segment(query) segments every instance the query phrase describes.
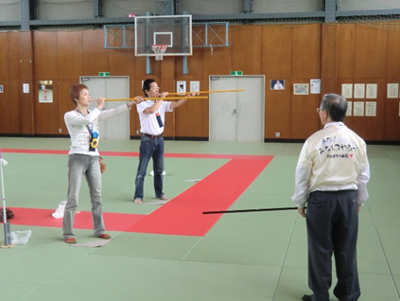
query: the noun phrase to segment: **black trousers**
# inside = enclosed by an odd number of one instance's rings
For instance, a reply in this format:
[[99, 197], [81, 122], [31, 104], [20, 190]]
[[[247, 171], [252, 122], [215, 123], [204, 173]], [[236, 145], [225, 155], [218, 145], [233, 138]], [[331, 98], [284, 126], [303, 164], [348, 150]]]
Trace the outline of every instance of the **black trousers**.
[[356, 191], [350, 190], [344, 190], [335, 192], [317, 191], [311, 193], [308, 200], [306, 216], [308, 239], [308, 257], [309, 279], [309, 286], [314, 295], [312, 297], [313, 301], [329, 301], [329, 292], [332, 282], [332, 253], [335, 257], [337, 279], [338, 281], [334, 289], [335, 296], [341, 301], [353, 301], [358, 299], [360, 295], [359, 281], [358, 277], [356, 248], [358, 232], [358, 207], [356, 199]]

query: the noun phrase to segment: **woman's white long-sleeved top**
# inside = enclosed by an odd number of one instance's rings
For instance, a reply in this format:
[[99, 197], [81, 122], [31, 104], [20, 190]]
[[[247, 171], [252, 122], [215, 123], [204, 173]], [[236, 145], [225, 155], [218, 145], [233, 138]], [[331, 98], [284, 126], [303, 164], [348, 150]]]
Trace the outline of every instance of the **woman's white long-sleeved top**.
[[[95, 151], [89, 151], [89, 146], [91, 138], [91, 134], [87, 127], [89, 127], [90, 131], [99, 133], [99, 122], [119, 115], [130, 110], [130, 108], [125, 104], [112, 109], [102, 111], [96, 108], [91, 111], [87, 115], [83, 115], [75, 109], [64, 114], [64, 118], [71, 140], [71, 144], [70, 148], [69, 155], [74, 154], [83, 154], [93, 156], [99, 156], [98, 150], [96, 147]], [[98, 141], [99, 143], [100, 136], [98, 136]]]

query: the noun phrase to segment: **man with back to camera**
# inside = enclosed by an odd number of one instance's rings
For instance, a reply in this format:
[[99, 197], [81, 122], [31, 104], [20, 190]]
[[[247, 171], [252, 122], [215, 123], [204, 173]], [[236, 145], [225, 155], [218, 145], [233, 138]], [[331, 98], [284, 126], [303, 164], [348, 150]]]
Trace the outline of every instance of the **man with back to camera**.
[[[295, 178], [295, 192], [291, 200], [298, 205], [298, 212], [306, 219], [308, 243], [308, 283], [313, 295], [303, 295], [302, 300], [309, 301], [328, 301], [330, 288], [332, 280], [332, 252], [335, 256], [337, 280], [333, 293], [341, 301], [353, 301], [359, 299], [360, 293], [357, 265], [356, 247], [358, 232], [358, 214], [368, 197], [368, 192], [366, 186], [370, 178], [370, 171], [365, 141], [343, 124], [347, 109], [347, 102], [345, 98], [336, 94], [326, 94], [323, 98], [320, 107], [317, 111], [321, 122], [324, 128], [310, 136], [303, 145], [297, 164]], [[307, 215], [305, 208], [307, 202]]]
[[[164, 140], [162, 135], [164, 130], [165, 116], [165, 112], [171, 112], [176, 108], [183, 104], [187, 101], [186, 97], [175, 102], [165, 101], [164, 99], [168, 94], [168, 92], [159, 93], [160, 88], [154, 79], [146, 79], [143, 84], [143, 91], [146, 97], [153, 98], [162, 98], [159, 100], [147, 100], [142, 102], [137, 108], [139, 116], [141, 137], [139, 161], [135, 183], [134, 203], [138, 204], [142, 204], [144, 193], [144, 179], [146, 175], [147, 167], [151, 157], [153, 161], [154, 178], [153, 180], [156, 199], [157, 198], [164, 201], [170, 200], [164, 195], [163, 188], [164, 154]], [[195, 92], [188, 95], [193, 96], [198, 93]]]

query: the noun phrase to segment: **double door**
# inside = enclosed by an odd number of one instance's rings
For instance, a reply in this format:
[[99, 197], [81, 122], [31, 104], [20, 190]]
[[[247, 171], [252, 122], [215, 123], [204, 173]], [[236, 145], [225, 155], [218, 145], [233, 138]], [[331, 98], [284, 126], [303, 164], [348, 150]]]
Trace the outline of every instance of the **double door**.
[[244, 92], [236, 92], [214, 93], [209, 93], [209, 114], [210, 126], [209, 141], [238, 142], [264, 142], [264, 112], [265, 78], [261, 76], [210, 76], [210, 80], [209, 84], [210, 90], [237, 90], [244, 89]]

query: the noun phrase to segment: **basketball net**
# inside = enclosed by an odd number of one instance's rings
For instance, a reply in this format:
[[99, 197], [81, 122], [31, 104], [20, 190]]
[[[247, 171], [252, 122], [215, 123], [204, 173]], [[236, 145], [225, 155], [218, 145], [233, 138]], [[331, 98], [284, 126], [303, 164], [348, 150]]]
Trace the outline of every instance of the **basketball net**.
[[155, 44], [157, 45], [152, 45], [152, 50], [154, 51], [155, 55], [155, 60], [158, 61], [163, 60], [163, 55], [166, 50], [168, 46], [169, 45], [159, 44]]

